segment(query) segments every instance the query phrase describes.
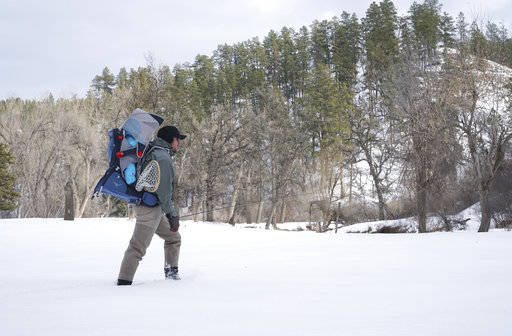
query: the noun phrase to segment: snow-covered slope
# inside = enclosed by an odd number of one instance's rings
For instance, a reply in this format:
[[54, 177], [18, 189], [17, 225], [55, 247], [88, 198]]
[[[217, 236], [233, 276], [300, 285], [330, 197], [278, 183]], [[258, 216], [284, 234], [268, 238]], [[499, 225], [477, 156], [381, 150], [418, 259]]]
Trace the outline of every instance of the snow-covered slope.
[[163, 241], [155, 237], [131, 287], [114, 287], [122, 256], [131, 235], [134, 223], [125, 219], [81, 219], [70, 223], [59, 219], [28, 219], [24, 220], [0, 220], [0, 335], [223, 335], [408, 335], [509, 335], [512, 328], [512, 288], [509, 283], [512, 276], [512, 232], [498, 231], [482, 234], [472, 232], [382, 235], [345, 235], [268, 231], [186, 222], [181, 230], [183, 238], [181, 269], [183, 280], [178, 282], [163, 281]]

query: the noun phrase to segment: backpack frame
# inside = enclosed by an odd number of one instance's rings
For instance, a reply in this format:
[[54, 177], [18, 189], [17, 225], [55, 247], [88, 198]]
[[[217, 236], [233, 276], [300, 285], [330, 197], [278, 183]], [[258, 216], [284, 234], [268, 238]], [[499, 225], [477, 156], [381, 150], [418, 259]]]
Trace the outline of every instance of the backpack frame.
[[[158, 205], [158, 200], [157, 196], [144, 190], [139, 192], [135, 188], [136, 183], [128, 184], [124, 175], [124, 171], [127, 166], [133, 162], [136, 166], [136, 177], [138, 177], [142, 168], [143, 161], [145, 157], [152, 149], [157, 147], [149, 145], [149, 140], [156, 130], [164, 122], [161, 117], [136, 109], [122, 127], [111, 129], [108, 133], [109, 138], [108, 147], [108, 152], [109, 166], [103, 177], [98, 182], [91, 197], [92, 198], [98, 197], [102, 193], [115, 197], [130, 204], [139, 205], [143, 205], [151, 207]], [[146, 114], [150, 116], [149, 125], [146, 119], [146, 125], [140, 126], [135, 119], [147, 118]], [[137, 142], [135, 146], [131, 146], [126, 139], [127, 136], [135, 137]], [[139, 137], [135, 134], [137, 130], [142, 133], [145, 132], [144, 137]], [[126, 129], [133, 131], [129, 133]]]

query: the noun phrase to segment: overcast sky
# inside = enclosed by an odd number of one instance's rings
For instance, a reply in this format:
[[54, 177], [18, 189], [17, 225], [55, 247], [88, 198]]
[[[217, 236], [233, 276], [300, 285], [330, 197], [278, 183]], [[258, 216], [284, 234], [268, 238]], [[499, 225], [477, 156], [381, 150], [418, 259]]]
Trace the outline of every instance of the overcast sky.
[[[107, 0], [48, 0], [44, 1], [0, 0], [0, 99], [12, 96], [27, 98], [41, 98], [50, 92], [57, 97], [85, 94], [94, 76], [107, 66], [115, 73], [123, 66], [130, 68], [146, 64], [145, 55], [152, 53], [157, 62], [172, 65], [193, 60], [198, 53], [210, 55], [219, 44], [239, 42], [257, 36], [261, 39], [271, 29], [278, 30], [284, 26], [296, 28], [309, 24], [316, 19], [325, 19], [339, 15], [342, 11], [355, 12], [359, 18], [363, 16], [371, 1], [335, 0], [239, 0], [180, 0], [111, 1]], [[443, 0], [443, 9], [454, 16], [462, 10], [468, 19], [477, 16], [503, 23], [512, 32], [512, 0]], [[406, 13], [413, 0], [394, 0], [400, 14]]]

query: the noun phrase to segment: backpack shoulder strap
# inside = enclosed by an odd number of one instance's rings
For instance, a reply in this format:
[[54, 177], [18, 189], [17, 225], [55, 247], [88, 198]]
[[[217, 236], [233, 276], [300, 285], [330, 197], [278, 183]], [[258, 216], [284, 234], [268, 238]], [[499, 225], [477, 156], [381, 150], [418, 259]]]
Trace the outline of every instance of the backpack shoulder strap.
[[139, 163], [137, 166], [137, 170], [136, 174], [137, 178], [139, 177], [141, 172], [142, 172], [143, 167], [145, 164], [147, 160], [147, 158], [152, 151], [158, 149], [166, 151], [168, 153], [169, 153], [168, 149], [159, 146], [148, 144], [148, 145], [145, 149], [145, 150], [144, 154]]
[[148, 154], [155, 149], [159, 149], [163, 150], [168, 153], [169, 153], [169, 150], [166, 148], [158, 146], [152, 145], [147, 152], [146, 155]]

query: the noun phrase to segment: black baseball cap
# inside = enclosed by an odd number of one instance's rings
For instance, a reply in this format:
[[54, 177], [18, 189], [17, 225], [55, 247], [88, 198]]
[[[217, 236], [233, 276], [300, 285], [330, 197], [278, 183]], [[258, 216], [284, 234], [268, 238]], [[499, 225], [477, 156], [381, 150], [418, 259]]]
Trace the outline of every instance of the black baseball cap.
[[186, 135], [180, 134], [179, 130], [174, 126], [164, 126], [158, 131], [157, 136], [162, 139], [169, 143], [171, 143], [175, 137], [176, 139], [182, 140], [186, 138]]

